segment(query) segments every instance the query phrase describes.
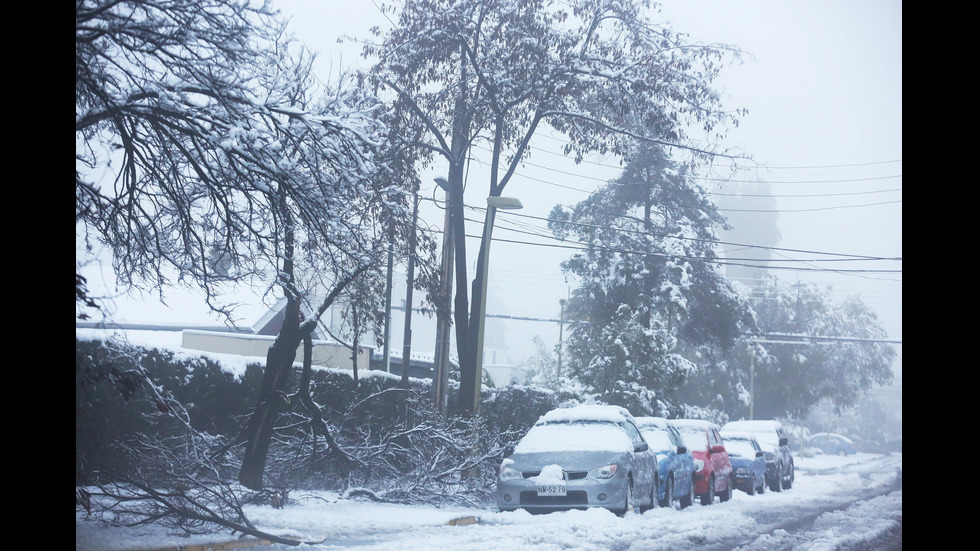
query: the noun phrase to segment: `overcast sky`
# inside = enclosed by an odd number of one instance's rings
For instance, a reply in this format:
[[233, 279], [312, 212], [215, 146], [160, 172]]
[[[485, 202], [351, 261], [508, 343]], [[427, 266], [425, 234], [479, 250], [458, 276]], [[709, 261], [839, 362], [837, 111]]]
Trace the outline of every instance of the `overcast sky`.
[[[748, 152], [759, 165], [742, 164], [736, 180], [769, 182], [777, 202], [780, 243], [779, 257], [801, 259], [824, 258], [814, 252], [893, 258], [902, 256], [902, 4], [893, 0], [809, 0], [789, 2], [758, 0], [669, 0], [653, 20], [666, 21], [698, 42], [732, 44], [746, 52], [744, 64], [730, 67], [719, 83], [728, 108], [745, 107], [750, 113], [730, 135], [729, 144]], [[596, 159], [576, 166], [556, 154], [561, 142], [546, 136], [533, 142], [539, 151], [508, 187], [506, 194], [520, 198], [525, 208], [513, 214], [499, 213], [494, 238], [546, 244], [537, 246], [496, 241], [491, 250], [491, 293], [487, 312], [507, 315], [554, 318], [559, 314], [558, 300], [571, 288], [556, 266], [570, 251], [547, 246], [549, 239], [532, 237], [528, 233], [543, 233], [544, 222], [531, 217], [544, 217], [556, 203], [572, 204], [585, 198], [597, 185], [618, 175], [613, 160]], [[370, 26], [390, 27], [391, 23], [379, 9], [380, 1], [274, 0], [285, 15], [292, 14], [291, 31], [319, 53], [319, 72], [324, 73], [363, 64], [356, 43], [337, 44], [341, 36], [368, 37]], [[857, 294], [877, 312], [891, 339], [901, 340], [901, 261], [797, 263], [806, 270], [779, 270], [772, 273], [786, 282], [813, 281], [832, 286], [836, 297]], [[551, 345], [558, 341], [558, 327], [528, 325], [506, 328], [509, 346], [527, 350], [530, 334], [538, 334]], [[710, 192], [733, 192], [732, 184], [720, 182], [728, 174], [706, 174], [701, 182]], [[467, 204], [482, 206], [486, 179], [480, 179], [480, 186], [468, 186]], [[441, 211], [433, 209], [423, 215], [433, 227], [442, 227]], [[467, 234], [479, 235], [480, 223], [469, 223]], [[429, 177], [445, 173], [445, 168], [436, 166]], [[442, 197], [432, 186], [427, 197]], [[472, 219], [482, 221], [480, 213], [471, 212]], [[878, 272], [855, 272], [846, 270], [882, 270]]]
[[[893, 0], [801, 0], [783, 3], [766, 0], [669, 0], [653, 18], [689, 35], [696, 42], [733, 44], [746, 53], [744, 64], [729, 67], [718, 84], [728, 109], [747, 108], [749, 113], [729, 135], [728, 146], [746, 151], [757, 164], [741, 163], [732, 183], [728, 171], [702, 175], [699, 183], [719, 200], [738, 190], [738, 182], [767, 182], [775, 198], [780, 239], [774, 259], [838, 259], [834, 261], [783, 264], [770, 272], [784, 282], [814, 282], [833, 286], [835, 300], [855, 294], [876, 311], [891, 340], [902, 338], [902, 261], [854, 261], [840, 256], [902, 257], [902, 62], [901, 3]], [[489, 314], [557, 320], [560, 300], [576, 285], [560, 272], [559, 263], [573, 252], [550, 238], [543, 219], [556, 204], [572, 205], [586, 198], [597, 186], [620, 175], [616, 159], [592, 158], [577, 166], [560, 154], [561, 138], [541, 133], [531, 142], [532, 158], [518, 171], [504, 193], [522, 200], [522, 211], [498, 211], [490, 264]], [[370, 26], [392, 26], [378, 8], [381, 0], [273, 0], [286, 16], [292, 15], [290, 31], [319, 54], [317, 72], [324, 81], [340, 70], [364, 65], [358, 44], [336, 42], [343, 36], [368, 38]], [[532, 336], [537, 335], [550, 347], [559, 341], [558, 323], [495, 322], [490, 319], [487, 332], [487, 348], [510, 348], [510, 361], [518, 363], [534, 351]], [[183, 303], [171, 292], [171, 309], [156, 308], [149, 299], [130, 310], [121, 301], [114, 317], [121, 322], [208, 323], [188, 316], [202, 301], [191, 299]], [[431, 178], [446, 174], [446, 166], [437, 164], [422, 175], [422, 220], [434, 229], [442, 229], [443, 213], [431, 199], [443, 199]], [[477, 162], [471, 164], [465, 201], [468, 205], [485, 206], [486, 170]], [[434, 345], [424, 331], [424, 320], [413, 321], [413, 351], [430, 352]], [[773, 212], [722, 212], [746, 229]], [[482, 212], [468, 210], [467, 235], [478, 236], [482, 230]], [[394, 327], [391, 348], [401, 351], [402, 331]], [[470, 238], [470, 278], [479, 240]], [[246, 327], [259, 318], [256, 310], [244, 313]], [[405, 296], [393, 295], [396, 307]]]

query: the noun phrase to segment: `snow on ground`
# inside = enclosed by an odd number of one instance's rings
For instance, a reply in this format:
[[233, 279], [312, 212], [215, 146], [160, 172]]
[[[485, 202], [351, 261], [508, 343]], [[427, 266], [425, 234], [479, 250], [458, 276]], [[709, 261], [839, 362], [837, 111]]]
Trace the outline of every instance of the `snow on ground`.
[[[753, 543], [738, 548], [742, 551], [768, 551], [772, 549], [792, 549], [796, 551], [830, 551], [857, 541], [866, 541], [902, 522], [901, 490], [857, 504], [842, 511], [824, 513], [802, 535], [779, 530], [759, 538], [756, 518], [775, 508], [827, 506], [842, 502], [842, 497], [870, 488], [890, 485], [901, 468], [901, 453], [888, 456], [861, 453], [846, 457], [828, 456], [796, 457], [797, 479], [791, 491], [751, 496], [737, 490], [730, 501], [706, 507], [696, 504], [684, 510], [658, 509], [622, 519], [603, 509], [534, 515], [521, 511], [501, 513], [494, 509], [446, 508], [385, 504], [341, 498], [337, 493], [293, 491], [285, 509], [257, 506], [246, 507], [246, 514], [258, 529], [274, 534], [324, 543], [300, 547], [314, 551], [357, 549], [361, 551], [418, 550], [489, 551], [499, 549], [530, 551], [576, 550], [601, 551], [612, 549], [684, 551], [698, 549], [731, 534], [740, 534]], [[121, 528], [107, 526], [76, 508], [76, 551], [114, 551], [153, 550], [236, 540], [236, 535], [223, 532], [207, 536], [180, 537], [158, 527]], [[180, 331], [125, 331], [130, 344], [161, 347], [194, 357], [204, 353], [180, 347]], [[232, 371], [243, 368], [252, 358], [207, 353]], [[106, 331], [76, 328], [77, 338], [105, 338]], [[453, 526], [450, 520], [475, 517], [477, 523]]]
[[[250, 505], [245, 512], [257, 528], [273, 534], [323, 543], [299, 547], [316, 551], [355, 549], [363, 551], [401, 550], [482, 551], [501, 549], [528, 551], [578, 550], [595, 551], [613, 549], [681, 551], [699, 549], [736, 534], [751, 542], [738, 548], [742, 551], [789, 549], [801, 551], [832, 551], [840, 546], [870, 540], [902, 523], [901, 490], [859, 502], [843, 510], [823, 513], [801, 533], [761, 530], [756, 519], [763, 519], [767, 511], [795, 508], [832, 508], [869, 489], [890, 486], [901, 470], [901, 454], [883, 455], [861, 453], [847, 457], [827, 456], [797, 457], [797, 476], [793, 489], [750, 496], [737, 490], [730, 501], [709, 506], [694, 505], [684, 510], [660, 508], [621, 518], [601, 508], [533, 516], [523, 511], [500, 513], [493, 509], [396, 505], [341, 498], [336, 492], [293, 492], [285, 509]], [[76, 509], [76, 551], [121, 551], [164, 548], [234, 540], [236, 536], [226, 532], [208, 536], [179, 537], [157, 527], [109, 528]], [[473, 524], [451, 525], [450, 520], [470, 517], [477, 519]]]

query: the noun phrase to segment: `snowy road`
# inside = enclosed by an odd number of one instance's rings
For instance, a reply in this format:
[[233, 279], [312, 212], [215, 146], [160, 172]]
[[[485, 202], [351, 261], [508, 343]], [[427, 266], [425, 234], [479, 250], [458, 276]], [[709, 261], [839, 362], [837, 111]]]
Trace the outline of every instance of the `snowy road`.
[[[902, 516], [901, 455], [860, 454], [845, 458], [831, 457], [797, 458], [797, 476], [793, 489], [753, 496], [737, 491], [729, 502], [704, 506], [697, 504], [683, 510], [660, 508], [621, 518], [601, 509], [532, 515], [522, 511], [502, 513], [487, 509], [414, 507], [339, 499], [335, 493], [292, 494], [293, 503], [285, 508], [255, 507], [246, 510], [256, 527], [274, 534], [324, 542], [298, 548], [319, 551], [413, 551], [420, 550], [459, 551], [655, 550], [742, 551], [800, 550], [805, 551], [879, 550], [900, 549]], [[114, 551], [185, 546], [207, 540], [203, 537], [183, 538], [158, 534], [146, 528], [132, 531], [100, 528], [76, 514], [76, 550]], [[474, 517], [474, 524], [450, 525], [450, 519]], [[295, 547], [273, 545], [256, 549], [279, 551]], [[235, 537], [224, 534], [210, 541], [228, 541]]]

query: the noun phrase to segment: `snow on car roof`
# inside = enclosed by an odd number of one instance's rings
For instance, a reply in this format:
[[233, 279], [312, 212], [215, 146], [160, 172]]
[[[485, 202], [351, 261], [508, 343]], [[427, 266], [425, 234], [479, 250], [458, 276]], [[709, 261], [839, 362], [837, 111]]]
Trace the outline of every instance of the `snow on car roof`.
[[558, 423], [548, 424], [540, 424], [533, 426], [515, 447], [515, 453], [524, 453], [578, 451], [633, 451], [632, 441], [622, 428], [616, 425], [602, 422], [583, 425]]
[[782, 427], [778, 421], [772, 420], [741, 420], [739, 421], [732, 421], [724, 425], [723, 430], [736, 430], [756, 432], [763, 432], [774, 431]]
[[643, 416], [641, 417], [635, 417], [635, 422], [639, 428], [650, 427], [667, 427], [670, 422], [668, 419], [661, 417]]
[[724, 430], [724, 429], [720, 431], [723, 440], [736, 439], [758, 440], [758, 434], [754, 432], [747, 431]]
[[699, 428], [703, 429], [714, 428], [718, 428], [717, 424], [710, 421], [697, 419], [675, 419], [670, 421], [673, 424], [679, 429], [682, 428]]
[[634, 419], [627, 409], [619, 406], [603, 405], [581, 405], [568, 408], [560, 408], [549, 411], [540, 417], [537, 424], [560, 422], [587, 421], [606, 421], [614, 423], [622, 422], [625, 419], [633, 421]]

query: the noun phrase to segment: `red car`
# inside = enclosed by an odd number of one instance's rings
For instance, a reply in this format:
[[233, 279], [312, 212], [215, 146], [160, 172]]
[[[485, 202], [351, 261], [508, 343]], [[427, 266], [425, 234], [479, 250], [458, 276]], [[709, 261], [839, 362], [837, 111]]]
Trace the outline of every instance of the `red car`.
[[723, 503], [731, 498], [733, 489], [732, 470], [729, 456], [724, 446], [719, 426], [709, 421], [689, 419], [677, 419], [671, 421], [683, 437], [686, 445], [694, 457], [695, 469], [694, 477], [695, 493], [703, 506], [713, 504], [716, 494]]

